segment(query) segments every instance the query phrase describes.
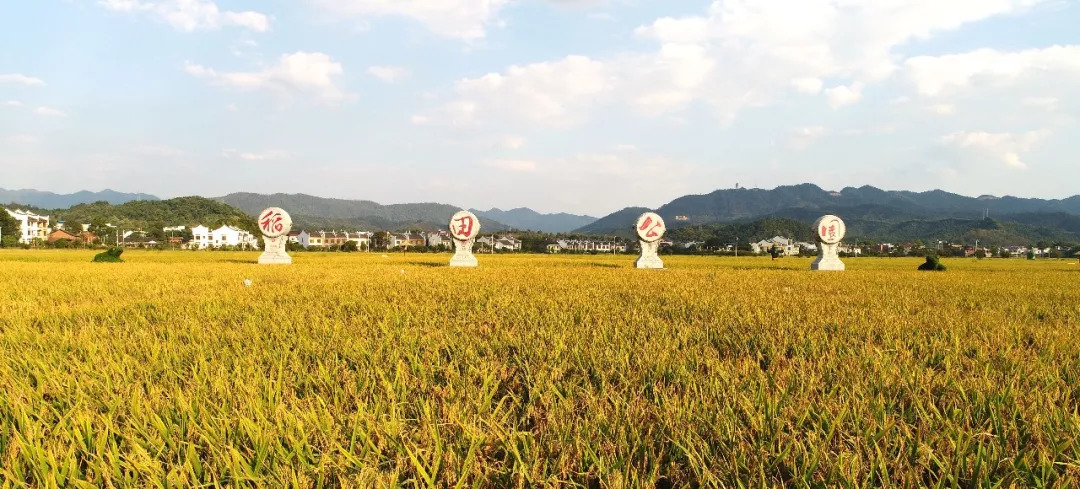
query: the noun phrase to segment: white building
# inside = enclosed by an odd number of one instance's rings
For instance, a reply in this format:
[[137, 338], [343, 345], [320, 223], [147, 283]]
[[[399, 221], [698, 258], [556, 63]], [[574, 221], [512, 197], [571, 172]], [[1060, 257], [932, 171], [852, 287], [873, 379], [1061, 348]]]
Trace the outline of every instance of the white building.
[[[555, 243], [559, 246], [560, 251], [583, 252], [605, 253], [620, 252], [625, 252], [627, 248], [625, 243], [602, 240], [595, 241], [593, 240], [584, 240], [572, 239], [570, 240], [560, 240]], [[666, 243], [670, 246], [670, 242]]]
[[800, 251], [799, 244], [780, 236], [775, 236], [774, 238], [757, 242], [750, 245], [753, 252], [758, 254], [765, 253], [770, 253], [774, 246], [775, 246], [781, 256], [794, 256], [799, 255]]
[[253, 249], [258, 249], [258, 238], [248, 232], [238, 228], [231, 226], [224, 225], [217, 229], [211, 230], [205, 226], [200, 225], [192, 228], [192, 239], [188, 246], [191, 248], [201, 249], [227, 247], [245, 247]]
[[20, 230], [10, 230], [6, 229], [0, 230], [0, 233], [17, 233], [19, 237], [18, 242], [28, 244], [32, 243], [35, 239], [46, 240], [49, 233], [49, 224], [50, 220], [49, 216], [40, 216], [27, 211], [19, 210], [13, 211], [5, 209], [15, 220], [19, 222]]
[[428, 246], [435, 248], [453, 248], [453, 240], [448, 231], [440, 230], [441, 231], [427, 233], [426, 237]]
[[369, 232], [347, 232], [345, 234], [347, 241], [354, 242], [356, 243], [358, 249], [370, 250], [371, 240], [373, 233]]
[[522, 242], [516, 238], [511, 236], [505, 236], [498, 238], [491, 236], [487, 236], [476, 239], [476, 242], [489, 248], [494, 247], [495, 250], [500, 251], [520, 251], [522, 247]]
[[310, 234], [306, 230], [302, 230], [298, 232], [291, 232], [288, 236], [288, 240], [290, 243], [297, 244], [301, 246], [306, 249], [310, 246]]

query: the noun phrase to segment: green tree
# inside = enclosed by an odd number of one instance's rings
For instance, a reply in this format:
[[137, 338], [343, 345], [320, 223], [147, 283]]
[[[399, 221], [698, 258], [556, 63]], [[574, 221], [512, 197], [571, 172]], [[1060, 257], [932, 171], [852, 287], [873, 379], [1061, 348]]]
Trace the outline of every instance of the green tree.
[[19, 235], [21, 231], [18, 221], [5, 210], [0, 207], [0, 247], [17, 247]]
[[95, 217], [91, 222], [88, 230], [103, 242], [107, 242], [107, 236], [113, 231], [108, 227], [106, 219], [102, 217]]

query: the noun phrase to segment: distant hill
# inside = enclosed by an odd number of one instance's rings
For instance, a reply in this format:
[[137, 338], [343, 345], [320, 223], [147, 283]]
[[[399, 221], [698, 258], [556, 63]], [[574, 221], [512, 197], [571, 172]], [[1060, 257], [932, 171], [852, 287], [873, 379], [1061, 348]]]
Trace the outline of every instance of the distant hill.
[[519, 208], [506, 211], [495, 209], [484, 211], [474, 209], [470, 210], [479, 217], [490, 219], [504, 224], [512, 228], [520, 230], [528, 230], [552, 233], [563, 233], [572, 231], [596, 222], [597, 218], [589, 216], [575, 215], [566, 213], [550, 214], [542, 214], [527, 208]]
[[100, 192], [81, 191], [73, 194], [59, 194], [51, 192], [28, 189], [12, 190], [0, 189], [0, 203], [16, 203], [46, 209], [65, 209], [76, 205], [97, 202], [107, 202], [111, 204], [121, 204], [132, 201], [156, 201], [161, 199], [153, 195], [138, 193], [123, 193], [107, 189]]
[[[827, 212], [841, 216], [849, 224], [849, 236], [871, 239], [963, 239], [983, 234], [993, 235], [993, 239], [1023, 243], [1036, 239], [1069, 239], [1080, 230], [1074, 230], [1072, 218], [1080, 216], [1080, 195], [1061, 200], [1030, 199], [992, 196], [968, 197], [937, 190], [927, 192], [887, 191], [868, 186], [846, 188], [838, 192], [830, 192], [810, 183], [771, 189], [734, 189], [718, 190], [709, 194], [680, 197], [656, 210], [667, 222], [669, 228], [746, 222], [768, 218], [787, 218], [809, 223]], [[627, 208], [576, 230], [581, 233], [630, 235], [629, 227], [644, 208]], [[993, 232], [981, 228], [986, 213], [1001, 227]]]
[[191, 227], [199, 224], [215, 227], [225, 224], [233, 225], [254, 232], [258, 231], [255, 220], [239, 209], [223, 203], [200, 197], [182, 197], [168, 200], [152, 200], [132, 201], [117, 205], [101, 202], [75, 205], [69, 208], [55, 209], [47, 209], [34, 206], [20, 206], [36, 213], [49, 215], [53, 222], [64, 220], [73, 228], [78, 224], [89, 224], [97, 219], [114, 225], [124, 230], [141, 230], [150, 231], [157, 228], [181, 225]]
[[[1046, 216], [1058, 216], [1063, 226], [1056, 226], [1047, 222], [1035, 223], [1003, 222], [991, 219], [972, 220], [950, 219], [932, 221], [926, 220], [915, 220], [892, 223], [857, 219], [845, 220], [848, 227], [848, 242], [864, 241], [901, 243], [919, 241], [931, 246], [939, 239], [951, 242], [972, 244], [976, 242], [986, 246], [1029, 245], [1039, 243], [1080, 243], [1080, 217], [1048, 214], [1040, 215], [1039, 219], [1054, 219]], [[752, 221], [679, 227], [670, 230], [666, 237], [680, 242], [695, 241], [707, 241], [711, 238], [719, 239], [724, 244], [737, 242], [748, 243], [779, 236], [793, 238], [800, 241], [813, 242], [814, 238], [810, 221], [785, 218], [766, 218]]]
[[[320, 229], [411, 230], [432, 230], [445, 228], [453, 215], [462, 209], [455, 206], [436, 203], [425, 203], [382, 205], [372, 201], [324, 198], [303, 194], [273, 194], [235, 193], [213, 199], [237, 207], [252, 217], [267, 207], [275, 206], [285, 209], [294, 220], [294, 229]], [[508, 229], [504, 224], [478, 215], [481, 219], [482, 232]]]

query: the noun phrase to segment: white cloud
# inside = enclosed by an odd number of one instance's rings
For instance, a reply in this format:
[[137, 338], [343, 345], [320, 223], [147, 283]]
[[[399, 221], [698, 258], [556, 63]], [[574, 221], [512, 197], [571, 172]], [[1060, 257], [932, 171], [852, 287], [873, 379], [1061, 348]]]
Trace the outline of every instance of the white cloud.
[[788, 147], [794, 150], [802, 151], [806, 149], [817, 140], [826, 134], [826, 129], [822, 126], [809, 126], [795, 129], [790, 135], [788, 141]]
[[37, 115], [48, 117], [67, 117], [66, 112], [55, 108], [45, 107], [37, 107], [34, 111]]
[[938, 115], [947, 116], [955, 115], [956, 109], [953, 104], [935, 104], [927, 107], [928, 110]]
[[1030, 166], [1022, 158], [1022, 154], [1033, 150], [1050, 136], [1048, 130], [1038, 130], [1020, 134], [959, 131], [942, 137], [942, 141], [945, 145], [968, 151], [974, 157], [995, 160], [1011, 168], [1023, 170]]
[[11, 145], [32, 145], [40, 143], [40, 137], [24, 134], [13, 134], [4, 138], [4, 142]]
[[456, 83], [455, 89], [459, 98], [445, 105], [436, 118], [441, 121], [459, 125], [473, 122], [478, 116], [487, 114], [555, 126], [570, 125], [579, 118], [578, 107], [587, 104], [608, 89], [612, 82], [605, 64], [583, 56], [569, 56], [561, 60], [511, 67], [504, 73], [490, 73], [481, 77], [461, 80]]
[[367, 69], [368, 74], [377, 78], [386, 83], [391, 83], [406, 79], [412, 74], [407, 68], [396, 66], [372, 66]]
[[[772, 105], [792, 91], [809, 94], [821, 94], [827, 79], [832, 87], [824, 91], [829, 104], [836, 109], [859, 102], [866, 88], [891, 76], [903, 63], [897, 48], [908, 42], [999, 15], [1019, 13], [1044, 0], [957, 0], [944, 9], [937, 0], [890, 0], [860, 3], [849, 0], [716, 0], [702, 15], [660, 18], [635, 30], [636, 36], [657, 41], [657, 49], [651, 52], [625, 53], [600, 59], [577, 56], [520, 66], [459, 82], [455, 103], [469, 103], [471, 122], [506, 117], [551, 125], [585, 120], [593, 110], [620, 109], [630, 100], [632, 109], [648, 116], [659, 116], [704, 104], [712, 107], [720, 121], [730, 122], [745, 108]], [[570, 78], [565, 82], [557, 79], [563, 72]]]
[[1056, 97], [1025, 97], [1022, 102], [1024, 106], [1036, 108], [1052, 112], [1060, 109], [1061, 100]]
[[142, 156], [152, 157], [167, 158], [179, 156], [185, 153], [181, 150], [172, 146], [162, 145], [147, 144], [133, 147], [131, 150], [132, 153]]
[[862, 84], [857, 82], [849, 86], [840, 86], [824, 90], [831, 108], [836, 109], [856, 103], [862, 98]]
[[222, 151], [222, 156], [228, 159], [231, 159], [235, 158], [247, 161], [262, 161], [281, 160], [289, 157], [288, 153], [281, 151], [274, 150], [259, 152], [245, 152], [234, 149], [227, 149]]
[[420, 115], [413, 115], [410, 119], [411, 123], [415, 125], [425, 125], [430, 122], [430, 118], [426, 116]]
[[356, 96], [347, 92], [342, 81], [344, 71], [341, 64], [332, 60], [327, 54], [298, 52], [281, 56], [276, 65], [254, 72], [222, 72], [189, 62], [185, 63], [185, 71], [193, 76], [210, 79], [213, 83], [245, 90], [267, 90], [283, 96], [311, 96], [323, 103], [332, 104], [353, 100]]
[[222, 11], [214, 2], [207, 0], [169, 0], [156, 2], [137, 0], [101, 0], [97, 3], [104, 8], [112, 11], [133, 13], [138, 12], [146, 12], [156, 16], [178, 30], [186, 32], [209, 29], [218, 29], [224, 27], [240, 27], [256, 32], [265, 32], [270, 30], [270, 20], [267, 15], [253, 11]]
[[965, 53], [936, 56], [923, 56], [911, 58], [906, 61], [908, 75], [921, 94], [927, 96], [942, 96], [976, 85], [999, 85], [1015, 83], [1027, 77], [1067, 76], [1080, 78], [1080, 45], [1070, 46], [1057, 46], [1013, 52], [1002, 52], [990, 49], [982, 49]]
[[26, 86], [40, 86], [44, 85], [44, 81], [38, 78], [32, 77], [17, 73], [12, 74], [0, 74], [0, 84], [18, 84]]
[[22, 102], [14, 100], [8, 100], [10, 101], [6, 101], [4, 105], [8, 107], [15, 108], [19, 108], [25, 106]]
[[498, 11], [510, 2], [507, 0], [310, 0], [316, 5], [337, 16], [343, 15], [361, 18], [393, 16], [410, 18], [422, 24], [431, 31], [440, 36], [464, 39], [479, 39], [485, 37], [488, 26], [495, 23]]
[[519, 159], [501, 159], [499, 160], [491, 160], [486, 162], [487, 166], [498, 169], [513, 172], [531, 173], [537, 171], [537, 164], [535, 160]]
[[511, 150], [517, 150], [522, 148], [525, 144], [525, 140], [522, 136], [510, 135], [503, 138], [502, 144], [501, 144], [503, 148]]
[[801, 93], [813, 95], [820, 93], [823, 88], [824, 82], [820, 78], [810, 77], [801, 77], [794, 79], [791, 83], [793, 88], [797, 91]]

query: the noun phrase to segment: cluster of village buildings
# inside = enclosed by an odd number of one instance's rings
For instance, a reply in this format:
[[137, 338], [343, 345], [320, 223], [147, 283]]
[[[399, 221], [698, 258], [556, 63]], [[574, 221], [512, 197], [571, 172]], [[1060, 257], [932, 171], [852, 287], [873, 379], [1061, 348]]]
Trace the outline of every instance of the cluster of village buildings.
[[[19, 230], [0, 229], [0, 234], [16, 232], [20, 243], [68, 241], [74, 243], [114, 242], [118, 245], [129, 247], [158, 247], [166, 244], [186, 249], [259, 249], [259, 237], [237, 227], [225, 225], [214, 229], [202, 225], [191, 228], [191, 239], [186, 241], [181, 237], [186, 230], [185, 226], [164, 227], [165, 241], [161, 244], [140, 231], [115, 231], [114, 235], [99, 237], [90, 232], [88, 223], [70, 228], [62, 219], [51, 225], [50, 217], [38, 215], [24, 210], [5, 209], [19, 224]], [[288, 234], [288, 242], [306, 249], [337, 249], [351, 242], [360, 250], [422, 248], [453, 249], [452, 239], [448, 231], [390, 233], [321, 231], [313, 232], [304, 230]], [[546, 251], [550, 253], [625, 253], [628, 245], [623, 241], [596, 239], [563, 239], [546, 243]], [[808, 242], [800, 242], [779, 236], [749, 244], [753, 254], [770, 254], [775, 252], [779, 256], [813, 255], [817, 253], [817, 244]], [[478, 237], [477, 244], [480, 250], [511, 252], [522, 251], [522, 241], [513, 236], [490, 236]], [[675, 243], [665, 239], [660, 242], [662, 247], [680, 246], [686, 249], [720, 252], [736, 252], [737, 245], [733, 243], [707, 249], [704, 242]], [[976, 257], [981, 250], [985, 256], [995, 256], [991, 248], [948, 244], [949, 252], [954, 256]], [[1050, 256], [1054, 249], [1021, 246], [1011, 246], [1000, 248], [1011, 256], [1025, 256], [1030, 252], [1036, 256]], [[900, 252], [910, 253], [915, 246], [912, 242], [899, 245], [886, 243], [875, 245], [872, 251], [884, 254]], [[861, 247], [846, 243], [841, 245], [839, 252], [853, 256], [862, 255], [865, 250]]]

